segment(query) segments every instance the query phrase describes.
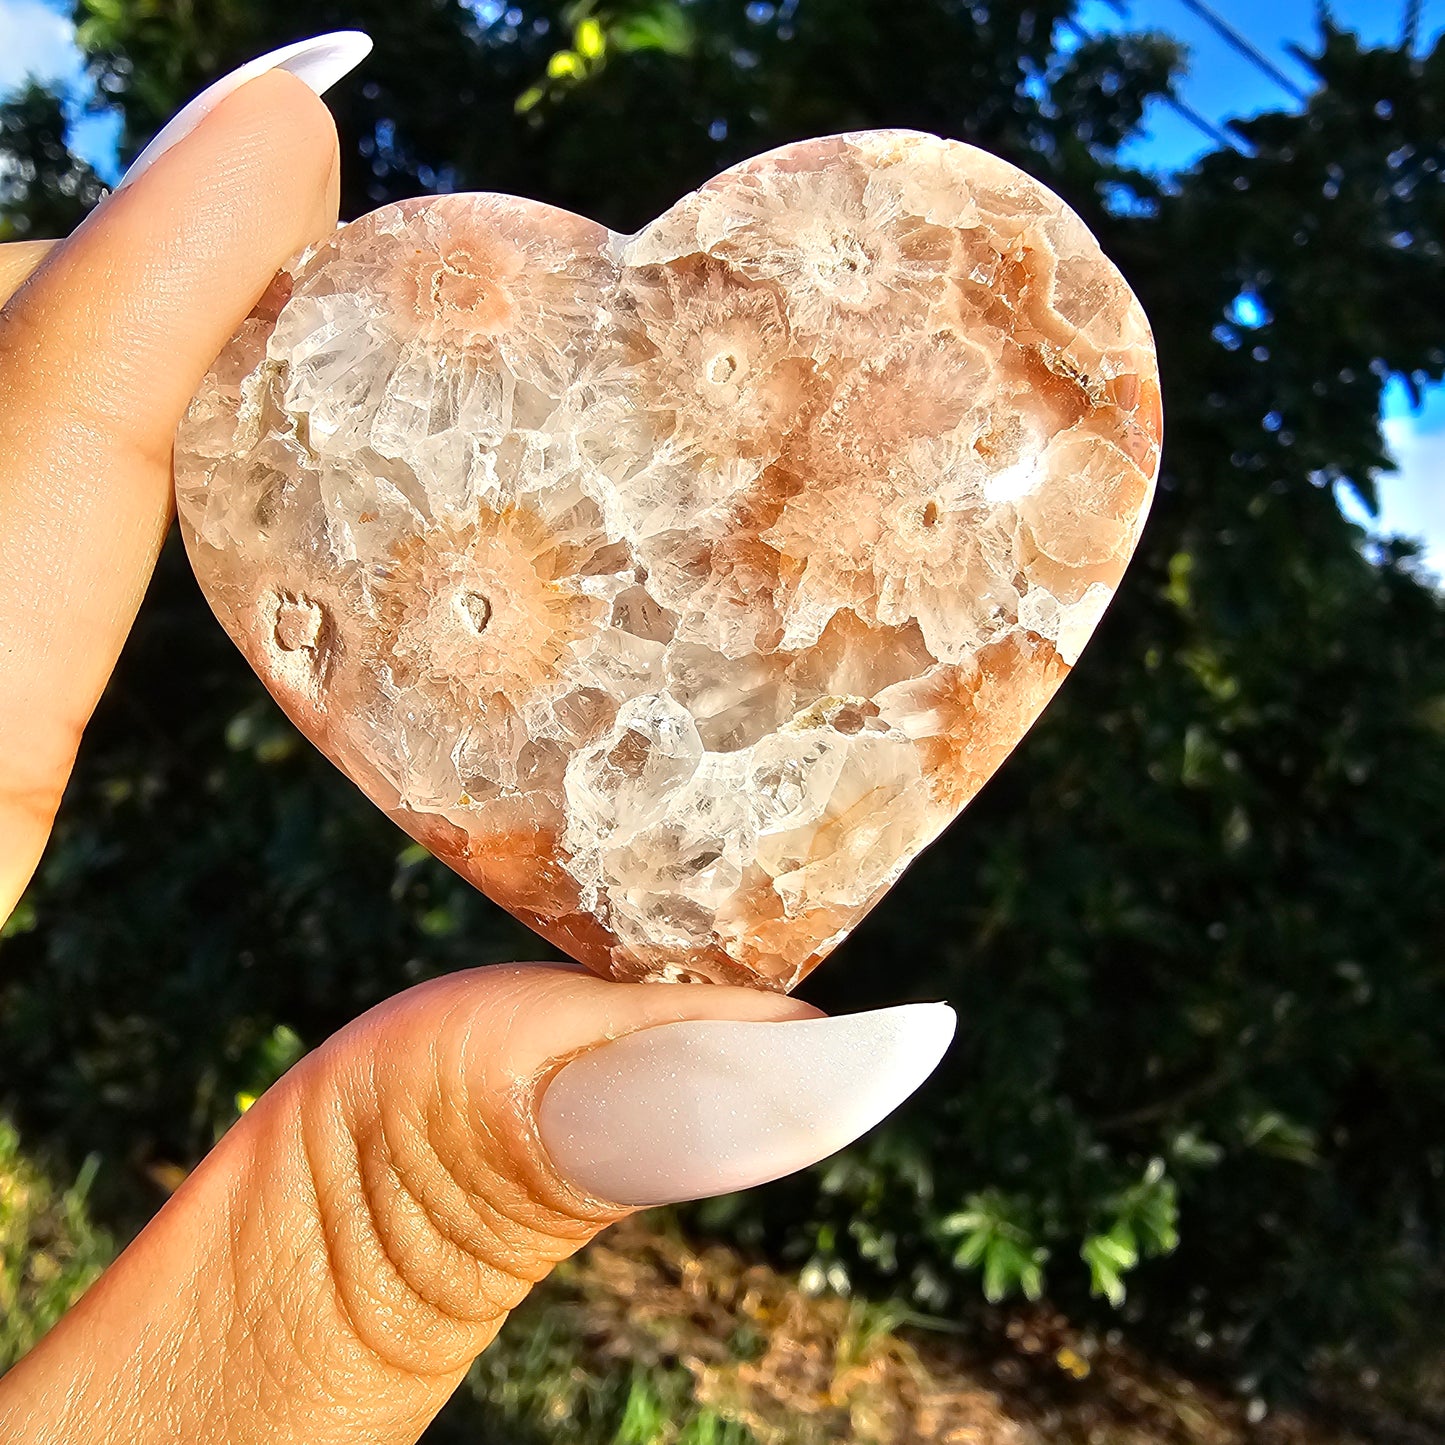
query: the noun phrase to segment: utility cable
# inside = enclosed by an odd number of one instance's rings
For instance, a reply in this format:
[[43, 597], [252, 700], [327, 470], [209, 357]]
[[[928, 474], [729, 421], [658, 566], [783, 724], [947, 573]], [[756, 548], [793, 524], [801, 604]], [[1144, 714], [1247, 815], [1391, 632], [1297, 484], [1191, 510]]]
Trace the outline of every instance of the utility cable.
[[[1244, 153], [1238, 141], [1223, 129], [1213, 123], [1188, 104], [1172, 94], [1166, 94], [1159, 97], [1189, 123], [1219, 147], [1231, 149], [1238, 153]], [[1062, 16], [1060, 21], [1081, 41], [1092, 41], [1097, 38], [1070, 16]]]
[[1401, 48], [1412, 54], [1417, 46], [1422, 9], [1422, 0], [1406, 0], [1402, 30]]
[[1236, 29], [1203, 0], [1180, 0], [1181, 4], [1205, 21], [1232, 49], [1256, 66], [1260, 71], [1302, 104], [1308, 102], [1309, 94], [1279, 68], [1245, 36]]

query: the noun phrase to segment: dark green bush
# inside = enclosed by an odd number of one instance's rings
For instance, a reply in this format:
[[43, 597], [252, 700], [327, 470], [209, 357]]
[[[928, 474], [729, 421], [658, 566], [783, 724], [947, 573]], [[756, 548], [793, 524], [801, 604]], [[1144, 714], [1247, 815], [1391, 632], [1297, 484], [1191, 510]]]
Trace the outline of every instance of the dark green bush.
[[[1404, 546], [1369, 545], [1338, 512], [1334, 487], [1369, 496], [1384, 457], [1377, 420], [1384, 377], [1439, 378], [1445, 361], [1445, 49], [1421, 61], [1326, 30], [1307, 112], [1262, 117], [1171, 187], [1121, 169], [1112, 157], [1179, 59], [1157, 36], [1057, 46], [1070, 6], [784, 0], [782, 4], [406, 5], [309, 6], [306, 28], [359, 22], [378, 38], [377, 56], [338, 98], [351, 214], [393, 197], [450, 185], [520, 191], [631, 227], [731, 160], [797, 136], [879, 124], [917, 126], [996, 148], [1060, 189], [1102, 235], [1156, 322], [1167, 393], [1164, 482], [1137, 562], [1090, 652], [1044, 721], [951, 833], [928, 853], [806, 992], [830, 1008], [944, 995], [961, 1009], [963, 1034], [943, 1072], [888, 1128], [804, 1178], [698, 1210], [697, 1219], [805, 1266], [815, 1279], [903, 1293], [935, 1312], [961, 1310], [976, 1292], [1045, 1289], [1081, 1309], [1117, 1301], [1146, 1338], [1212, 1353], [1243, 1375], [1287, 1386], [1319, 1362], [1355, 1367], [1431, 1341], [1440, 1318], [1445, 1038], [1445, 609]], [[411, 846], [294, 736], [214, 624], [172, 547], [87, 744], [51, 853], [3, 944], [0, 1093], [35, 1137], [135, 1164], [192, 1158], [278, 1064], [278, 1026], [311, 1043], [381, 996], [443, 968], [540, 952], [524, 931]], [[294, 8], [269, 0], [120, 7], [96, 2], [81, 32], [137, 143], [204, 77], [293, 34]], [[49, 152], [2, 204], [17, 217], [70, 162]], [[22, 152], [37, 131], [13, 110], [0, 135]], [[109, 1202], [115, 1217], [149, 1207], [140, 1193]], [[1260, 308], [1247, 327], [1232, 306], [1246, 291]]]

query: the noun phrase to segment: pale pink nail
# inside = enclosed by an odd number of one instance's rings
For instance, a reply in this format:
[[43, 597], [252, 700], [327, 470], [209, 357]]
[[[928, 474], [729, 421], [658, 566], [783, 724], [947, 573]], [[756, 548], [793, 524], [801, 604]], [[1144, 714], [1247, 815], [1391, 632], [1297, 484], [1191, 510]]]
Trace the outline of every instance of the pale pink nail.
[[594, 1198], [629, 1206], [669, 1203], [742, 1189], [794, 1172], [841, 1149], [878, 1123], [918, 1088], [938, 1064], [955, 1032], [956, 1014], [944, 1003], [906, 1005], [853, 1015], [781, 1022], [687, 1021], [648, 1028], [608, 1042], [569, 1062], [550, 1083], [538, 1105], [541, 1139], [560, 1175]]
[[372, 49], [372, 39], [361, 31], [339, 31], [295, 43], [260, 56], [221, 78], [194, 98], [173, 117], [134, 160], [115, 189], [119, 190], [135, 180], [169, 149], [191, 132], [221, 101], [245, 83], [270, 70], [287, 70], [320, 95], [356, 67]]

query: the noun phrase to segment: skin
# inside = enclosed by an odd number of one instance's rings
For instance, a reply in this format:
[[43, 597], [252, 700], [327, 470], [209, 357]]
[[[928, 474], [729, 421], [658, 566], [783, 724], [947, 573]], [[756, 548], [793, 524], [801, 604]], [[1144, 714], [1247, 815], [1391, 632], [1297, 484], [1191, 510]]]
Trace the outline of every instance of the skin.
[[[569, 966], [529, 965], [462, 972], [406, 992], [369, 1012], [306, 1058], [236, 1124], [122, 1256], [35, 1350], [0, 1381], [0, 1442], [113, 1442], [398, 1442], [415, 1440], [534, 1281], [627, 1211], [579, 1193], [552, 1168], [535, 1128], [535, 1102], [549, 1077], [571, 1057], [635, 1029], [686, 1019], [776, 1020], [814, 1015], [808, 1005], [773, 994], [727, 987], [610, 984]], [[299, 80], [274, 72], [244, 85], [139, 179], [104, 204], [65, 242], [0, 246], [0, 480], [0, 916], [14, 906], [40, 859], [84, 729], [129, 631], [171, 516], [171, 437], [206, 368], [284, 261], [336, 225], [338, 148], [329, 112]]]

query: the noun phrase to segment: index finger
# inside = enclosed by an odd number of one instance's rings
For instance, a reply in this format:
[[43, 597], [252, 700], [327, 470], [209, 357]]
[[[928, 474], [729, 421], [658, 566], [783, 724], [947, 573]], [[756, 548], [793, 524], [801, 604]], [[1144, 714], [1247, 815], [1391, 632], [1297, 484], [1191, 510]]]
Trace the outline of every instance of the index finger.
[[70, 239], [50, 250], [0, 315], [0, 576], [0, 918], [15, 904], [40, 855], [79, 742], [131, 624], [171, 514], [171, 438], [204, 372], [284, 261], [335, 226], [339, 151], [329, 112], [303, 81], [273, 70], [236, 90], [137, 180], [104, 202]]

